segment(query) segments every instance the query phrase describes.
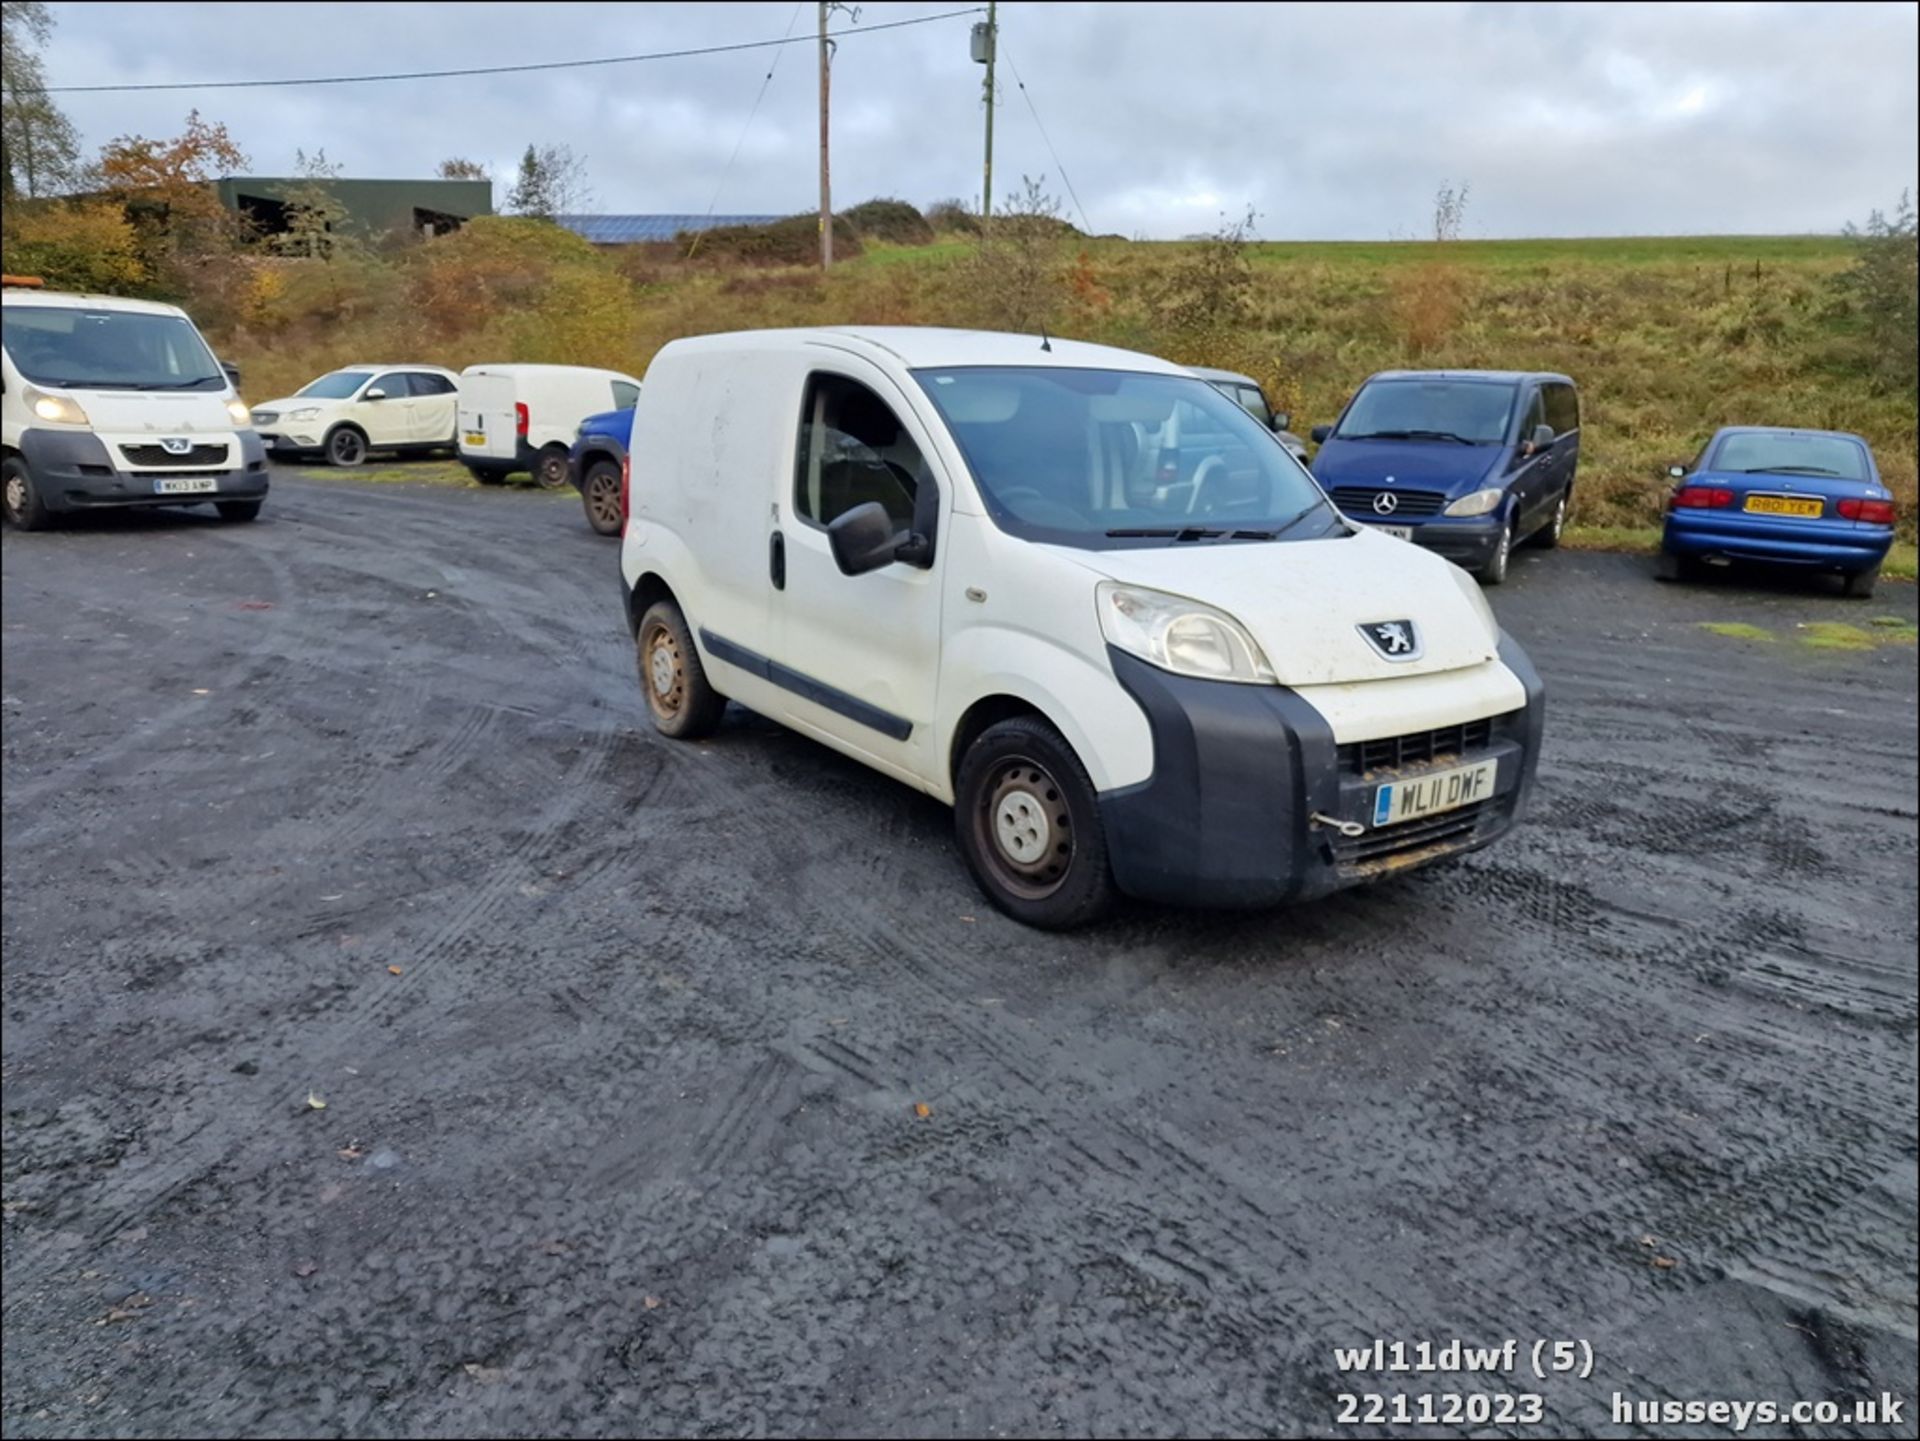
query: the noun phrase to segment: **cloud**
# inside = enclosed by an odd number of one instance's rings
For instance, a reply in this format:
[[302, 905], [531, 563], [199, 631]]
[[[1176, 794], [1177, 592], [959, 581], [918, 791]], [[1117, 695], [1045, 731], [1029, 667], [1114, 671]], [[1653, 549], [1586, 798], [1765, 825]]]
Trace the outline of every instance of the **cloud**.
[[[1916, 174], [1916, 11], [1911, 5], [1390, 5], [1324, 6], [1004, 4], [994, 187], [1002, 196], [1032, 174], [1063, 196], [1062, 160], [1096, 230], [1176, 237], [1254, 205], [1264, 236], [1373, 238], [1424, 231], [1441, 181], [1471, 182], [1467, 234], [1531, 235], [1830, 230], [1889, 202]], [[817, 204], [815, 49], [791, 48], [532, 75], [335, 87], [62, 97], [90, 146], [122, 133], [176, 134], [189, 107], [228, 123], [262, 173], [289, 170], [295, 149], [323, 148], [354, 175], [425, 175], [452, 153], [485, 160], [504, 182], [527, 143], [566, 143], [585, 156], [598, 209], [698, 213], [714, 199], [733, 212], [800, 212]], [[813, 8], [776, 2], [709, 5], [467, 4], [58, 5], [48, 68], [52, 84], [164, 81], [447, 68], [683, 48], [809, 32]], [[969, 17], [863, 35], [870, 26], [952, 7], [938, 3], [868, 3], [842, 34], [834, 65], [834, 198], [843, 206], [876, 195], [979, 198], [982, 156], [981, 68], [968, 58]], [[765, 100], [751, 127], [745, 122], [770, 68]], [[1051, 155], [1028, 102], [1059, 150]]]

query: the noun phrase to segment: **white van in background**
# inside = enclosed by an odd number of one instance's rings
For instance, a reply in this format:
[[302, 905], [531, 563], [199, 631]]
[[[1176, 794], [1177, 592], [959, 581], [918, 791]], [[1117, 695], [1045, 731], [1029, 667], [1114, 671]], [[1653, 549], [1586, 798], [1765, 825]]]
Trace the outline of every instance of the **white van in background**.
[[487, 364], [466, 367], [460, 378], [458, 442], [460, 459], [479, 482], [496, 485], [515, 472], [526, 472], [547, 489], [569, 484], [569, 452], [580, 422], [592, 414], [633, 408], [640, 392], [640, 382], [620, 372], [589, 367], [535, 364]]
[[114, 297], [52, 292], [9, 278], [0, 305], [0, 505], [8, 522], [23, 530], [40, 529], [56, 514], [82, 510], [211, 502], [225, 521], [251, 521], [260, 510], [269, 485], [263, 447], [227, 368], [218, 361], [185, 312], [172, 305]]

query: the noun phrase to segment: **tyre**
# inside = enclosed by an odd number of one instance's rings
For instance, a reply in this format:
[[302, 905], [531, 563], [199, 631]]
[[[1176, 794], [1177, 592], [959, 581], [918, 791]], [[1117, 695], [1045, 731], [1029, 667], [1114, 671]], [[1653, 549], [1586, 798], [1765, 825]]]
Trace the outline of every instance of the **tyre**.
[[1528, 543], [1535, 548], [1551, 550], [1557, 548], [1560, 544], [1570, 503], [1570, 493], [1564, 491], [1557, 502], [1549, 522], [1531, 537]]
[[1842, 583], [1842, 594], [1848, 598], [1868, 599], [1874, 596], [1881, 569], [1881, 563], [1877, 562], [1872, 566], [1865, 570], [1844, 575]]
[[533, 468], [533, 478], [542, 488], [557, 489], [569, 483], [569, 455], [567, 449], [556, 444], [545, 447], [536, 458]]
[[1476, 573], [1483, 586], [1496, 586], [1504, 583], [1508, 574], [1513, 543], [1513, 521], [1511, 516], [1501, 534], [1494, 554]]
[[261, 512], [263, 502], [259, 500], [216, 502], [216, 510], [221, 521], [231, 523], [241, 523], [254, 521]]
[[323, 444], [323, 452], [329, 464], [338, 467], [352, 467], [360, 465], [366, 458], [368, 451], [367, 441], [363, 432], [350, 425], [339, 425], [328, 433]]
[[1068, 929], [1092, 921], [1110, 907], [1115, 893], [1095, 791], [1081, 762], [1059, 732], [1036, 716], [1018, 716], [991, 726], [974, 741], [962, 759], [956, 783], [955, 823], [959, 846], [973, 877], [995, 906], [1021, 923], [1044, 929]]
[[50, 522], [50, 515], [40, 497], [24, 458], [19, 456], [7, 457], [0, 467], [0, 508], [9, 524], [23, 531], [44, 529]]
[[611, 460], [599, 460], [589, 468], [582, 482], [581, 493], [587, 520], [594, 531], [602, 536], [619, 536], [622, 532], [624, 520], [621, 468]]
[[509, 472], [500, 468], [467, 463], [466, 467], [474, 480], [479, 484], [496, 486], [504, 483]]
[[635, 633], [639, 677], [653, 723], [662, 734], [677, 739], [697, 739], [711, 734], [720, 722], [727, 700], [709, 684], [689, 629], [678, 605], [665, 599], [648, 607]]

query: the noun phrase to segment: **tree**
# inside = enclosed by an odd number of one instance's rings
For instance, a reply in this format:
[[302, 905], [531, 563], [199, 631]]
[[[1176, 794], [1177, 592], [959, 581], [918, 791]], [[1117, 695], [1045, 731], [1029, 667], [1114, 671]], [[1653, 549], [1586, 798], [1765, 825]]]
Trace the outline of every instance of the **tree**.
[[282, 253], [323, 260], [331, 259], [342, 238], [335, 233], [349, 213], [327, 182], [339, 177], [345, 166], [328, 161], [322, 148], [311, 155], [296, 149], [296, 169], [303, 180], [285, 193], [286, 223], [284, 231], [272, 237], [272, 245]]
[[584, 158], [578, 156], [566, 145], [536, 146], [530, 143], [521, 159], [516, 180], [507, 198], [506, 209], [512, 214], [550, 219], [557, 215], [574, 213], [591, 200], [591, 191], [587, 183]]
[[1453, 242], [1461, 238], [1464, 215], [1470, 192], [1470, 183], [1462, 182], [1457, 189], [1449, 182], [1444, 181], [1436, 193], [1433, 220], [1433, 237], [1436, 242]]
[[184, 132], [173, 139], [157, 140], [131, 135], [118, 137], [103, 147], [97, 169], [101, 186], [124, 204], [141, 234], [143, 254], [156, 273], [165, 270], [170, 258], [205, 255], [230, 247], [242, 233], [238, 218], [223, 206], [213, 182], [222, 175], [244, 170], [249, 162], [223, 124], [204, 121], [195, 110], [188, 115]]
[[491, 180], [491, 173], [485, 165], [467, 158], [455, 156], [442, 160], [437, 169], [438, 176], [444, 179], [467, 180]]
[[1864, 320], [1863, 328], [1871, 347], [1869, 360], [1881, 383], [1893, 389], [1914, 390], [1920, 381], [1920, 358], [1916, 354], [1916, 332], [1920, 327], [1920, 241], [1916, 234], [1916, 215], [1911, 193], [1903, 191], [1891, 217], [1875, 209], [1863, 228], [1848, 224], [1844, 232], [1855, 246], [1854, 264], [1840, 278], [1843, 288]]
[[5, 172], [0, 181], [5, 197], [39, 197], [69, 189], [79, 182], [83, 169], [77, 136], [71, 123], [45, 90], [45, 71], [40, 50], [50, 36], [54, 23], [41, 0], [6, 0], [0, 7], [0, 144]]

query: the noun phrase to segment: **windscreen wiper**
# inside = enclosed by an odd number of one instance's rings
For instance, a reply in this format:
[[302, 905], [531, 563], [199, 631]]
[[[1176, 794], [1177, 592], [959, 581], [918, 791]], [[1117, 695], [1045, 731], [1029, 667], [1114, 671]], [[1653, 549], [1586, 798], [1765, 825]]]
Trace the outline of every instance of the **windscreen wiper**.
[[1105, 535], [1109, 538], [1171, 538], [1181, 542], [1228, 535], [1228, 531], [1218, 528], [1196, 527], [1176, 528], [1123, 528], [1106, 530]]
[[1306, 519], [1324, 506], [1331, 505], [1325, 497], [1321, 495], [1278, 527], [1267, 534], [1267, 539], [1276, 539]]
[[1449, 431], [1429, 429], [1396, 429], [1371, 432], [1354, 435], [1336, 435], [1330, 438], [1359, 440], [1380, 439], [1442, 439], [1466, 445], [1477, 445], [1479, 442]]

